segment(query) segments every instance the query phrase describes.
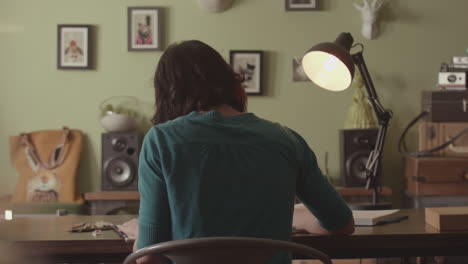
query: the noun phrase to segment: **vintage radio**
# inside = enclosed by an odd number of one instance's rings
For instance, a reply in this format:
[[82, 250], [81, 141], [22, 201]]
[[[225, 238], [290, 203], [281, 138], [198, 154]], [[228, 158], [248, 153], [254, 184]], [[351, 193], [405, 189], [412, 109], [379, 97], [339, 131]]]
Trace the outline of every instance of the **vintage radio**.
[[443, 63], [438, 74], [438, 86], [443, 90], [466, 90], [468, 85], [468, 64], [459, 63], [465, 61], [460, 57], [454, 57], [453, 60], [454, 64], [449, 64]]
[[428, 115], [426, 115], [425, 120], [429, 122], [468, 122], [468, 91], [422, 91], [422, 110], [428, 112]]
[[419, 125], [419, 151], [424, 151], [438, 147], [458, 136], [456, 140], [440, 150], [432, 153], [433, 155], [438, 156], [468, 157], [468, 123], [444, 123], [422, 122]]
[[414, 196], [423, 195], [436, 195], [445, 196], [468, 195], [468, 158], [452, 157], [405, 157], [406, 190], [407, 194]]
[[450, 90], [466, 90], [467, 88], [467, 72], [439, 72], [438, 77], [438, 85], [441, 89]]

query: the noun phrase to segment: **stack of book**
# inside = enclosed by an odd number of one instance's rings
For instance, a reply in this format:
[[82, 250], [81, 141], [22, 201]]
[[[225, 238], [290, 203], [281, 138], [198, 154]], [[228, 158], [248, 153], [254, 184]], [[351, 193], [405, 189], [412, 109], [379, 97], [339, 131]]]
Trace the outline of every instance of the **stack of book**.
[[398, 222], [409, 217], [405, 214], [401, 213], [400, 209], [395, 209], [391, 210], [352, 210], [354, 220], [356, 226], [374, 226], [383, 224], [392, 223]]

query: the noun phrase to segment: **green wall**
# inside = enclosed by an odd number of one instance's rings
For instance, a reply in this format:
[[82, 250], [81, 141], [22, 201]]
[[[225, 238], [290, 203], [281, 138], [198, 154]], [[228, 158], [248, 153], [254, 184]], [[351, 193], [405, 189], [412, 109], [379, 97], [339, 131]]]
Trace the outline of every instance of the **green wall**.
[[[436, 77], [441, 62], [448, 62], [453, 55], [463, 55], [468, 45], [465, 14], [468, 7], [468, 1], [412, 0], [391, 0], [389, 5], [381, 11], [381, 36], [371, 42], [360, 35], [361, 19], [351, 0], [323, 0], [323, 10], [310, 12], [284, 12], [284, 0], [236, 0], [232, 8], [223, 13], [211, 14], [202, 11], [194, 0], [85, 0], [75, 1], [53, 0], [0, 0], [0, 194], [12, 193], [17, 176], [9, 161], [7, 136], [33, 130], [59, 128], [64, 125], [82, 130], [86, 136], [85, 150], [79, 174], [79, 188], [83, 192], [100, 190], [100, 135], [103, 131], [98, 121], [98, 104], [111, 95], [132, 94], [151, 106], [153, 94], [151, 85], [153, 73], [161, 52], [127, 52], [127, 6], [158, 6], [164, 9], [163, 27], [166, 44], [181, 40], [198, 39], [210, 44], [227, 59], [230, 49], [256, 49], [265, 51], [265, 95], [249, 97], [249, 110], [262, 117], [280, 122], [300, 132], [315, 151], [322, 166], [325, 151], [329, 152], [331, 177], [339, 177], [339, 155], [338, 132], [342, 127], [352, 96], [352, 89], [339, 93], [325, 91], [309, 83], [292, 81], [291, 58], [302, 54], [313, 44], [334, 39], [339, 32], [350, 31], [356, 40], [366, 45], [365, 57], [383, 105], [394, 110], [394, 115], [386, 143], [384, 159], [385, 183], [395, 189], [398, 201], [403, 188], [402, 159], [395, 148], [402, 129], [420, 110], [420, 91], [426, 89], [435, 89]], [[95, 26], [96, 66], [94, 70], [56, 70], [56, 38], [57, 24], [90, 24]], [[417, 134], [413, 131], [410, 135], [412, 148], [416, 146]]]

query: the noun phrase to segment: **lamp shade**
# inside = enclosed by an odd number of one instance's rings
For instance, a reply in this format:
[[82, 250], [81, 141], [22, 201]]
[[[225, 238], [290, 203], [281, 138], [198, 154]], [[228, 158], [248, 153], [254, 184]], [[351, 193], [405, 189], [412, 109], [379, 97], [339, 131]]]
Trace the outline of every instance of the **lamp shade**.
[[302, 66], [308, 78], [322, 88], [333, 91], [342, 91], [349, 87], [353, 78], [355, 69], [353, 59], [350, 53], [350, 50], [353, 43], [353, 39], [350, 33], [341, 33], [334, 42], [328, 42], [317, 44], [307, 51], [302, 60]]

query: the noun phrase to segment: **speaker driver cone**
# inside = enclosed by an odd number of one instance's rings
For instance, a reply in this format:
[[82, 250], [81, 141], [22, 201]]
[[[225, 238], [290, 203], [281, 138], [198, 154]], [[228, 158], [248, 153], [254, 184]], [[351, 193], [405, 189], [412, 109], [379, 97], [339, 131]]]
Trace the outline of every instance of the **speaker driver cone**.
[[111, 160], [106, 163], [105, 168], [105, 174], [112, 184], [116, 186], [124, 186], [132, 182], [135, 177], [136, 168], [134, 166], [131, 160], [124, 157], [120, 157]]
[[346, 161], [346, 170], [347, 174], [351, 176], [352, 179], [356, 179], [359, 183], [365, 184], [366, 182], [366, 166], [368, 158], [370, 153], [366, 151], [360, 151], [352, 154]]

